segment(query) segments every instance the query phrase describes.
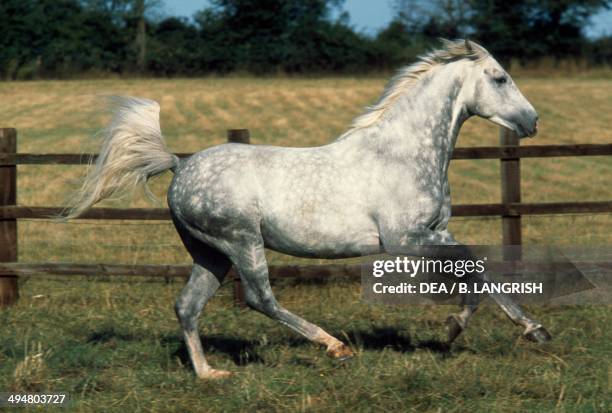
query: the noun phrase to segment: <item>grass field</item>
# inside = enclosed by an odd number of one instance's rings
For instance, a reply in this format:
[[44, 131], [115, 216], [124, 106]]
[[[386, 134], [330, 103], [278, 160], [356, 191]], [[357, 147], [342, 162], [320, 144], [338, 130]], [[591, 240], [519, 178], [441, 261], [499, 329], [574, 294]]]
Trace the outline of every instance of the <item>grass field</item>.
[[[444, 334], [443, 320], [450, 309], [442, 307], [382, 307], [362, 303], [358, 284], [336, 280], [314, 285], [285, 281], [274, 286], [281, 303], [353, 344], [358, 356], [345, 365], [325, 359], [324, 352], [256, 313], [231, 307], [230, 286], [224, 286], [202, 316], [201, 330], [213, 365], [238, 372], [234, 378], [218, 383], [198, 382], [191, 371], [171, 306], [182, 283], [163, 284], [149, 280], [56, 278], [31, 278], [21, 280], [21, 301], [11, 309], [0, 312], [0, 391], [69, 391], [78, 411], [390, 411], [610, 411], [612, 387], [611, 306], [535, 307], [530, 309], [552, 332], [556, 340], [546, 345], [527, 344], [497, 308], [485, 307], [476, 314], [471, 327], [449, 352], [439, 343]], [[18, 128], [20, 152], [96, 152], [96, 140], [90, 137], [107, 119], [96, 102], [98, 94], [126, 94], [149, 97], [160, 101], [162, 129], [172, 151], [193, 152], [224, 141], [227, 128], [250, 128], [254, 143], [305, 146], [324, 144], [343, 132], [352, 119], [379, 96], [386, 78], [275, 79], [210, 78], [187, 80], [107, 80], [58, 82], [0, 83], [0, 126]], [[59, 261], [142, 263], [187, 263], [189, 259], [169, 223], [81, 221], [69, 224], [25, 221], [19, 222], [19, 259], [24, 262]], [[603, 143], [612, 142], [612, 80], [603, 78], [521, 78], [516, 81], [541, 115], [540, 135], [524, 144]], [[530, 159], [522, 161], [523, 199], [529, 202], [612, 200], [612, 162], [604, 157], [575, 158]], [[524, 241], [533, 245], [611, 245], [611, 215], [524, 217]], [[18, 203], [26, 205], [61, 205], [83, 171], [83, 167], [19, 166]], [[454, 161], [450, 169], [454, 203], [499, 202], [499, 162], [488, 161]], [[474, 244], [500, 244], [500, 219], [456, 219], [450, 225], [459, 241]], [[497, 145], [498, 128], [480, 119], [471, 119], [462, 130], [458, 146]], [[107, 206], [152, 206], [142, 195], [103, 203]], [[170, 176], [164, 176], [152, 185], [162, 204]], [[270, 253], [269, 262], [297, 262], [294, 258]]]

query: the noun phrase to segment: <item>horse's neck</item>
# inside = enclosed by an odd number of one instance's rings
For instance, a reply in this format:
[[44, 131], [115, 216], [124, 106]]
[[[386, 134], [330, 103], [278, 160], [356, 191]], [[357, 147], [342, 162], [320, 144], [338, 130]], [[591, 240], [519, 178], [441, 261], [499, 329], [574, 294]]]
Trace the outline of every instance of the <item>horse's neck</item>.
[[462, 82], [459, 74], [447, 65], [434, 69], [433, 73], [427, 74], [408, 90], [389, 108], [375, 126], [356, 131], [355, 137], [347, 137], [351, 144], [371, 148], [380, 154], [388, 154], [389, 158], [412, 163], [416, 159], [427, 159], [429, 166], [434, 162], [445, 175], [461, 125], [469, 117], [460, 96]]

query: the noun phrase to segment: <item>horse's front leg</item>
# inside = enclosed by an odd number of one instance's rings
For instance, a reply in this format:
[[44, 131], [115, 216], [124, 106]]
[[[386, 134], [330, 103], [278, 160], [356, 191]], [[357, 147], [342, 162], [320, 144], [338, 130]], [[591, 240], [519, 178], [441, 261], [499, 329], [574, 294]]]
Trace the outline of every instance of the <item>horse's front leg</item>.
[[[385, 250], [389, 253], [400, 253], [435, 258], [441, 258], [436, 253], [436, 249], [427, 247], [434, 246], [455, 246], [464, 248], [450, 249], [445, 257], [451, 259], [474, 259], [468, 247], [457, 242], [447, 230], [435, 231], [424, 230], [406, 235], [399, 236], [391, 232], [385, 234], [381, 233], [381, 238]], [[514, 323], [524, 327], [523, 337], [531, 341], [540, 342], [550, 341], [551, 336], [541, 324], [528, 316], [520, 307], [506, 295], [502, 293], [491, 293], [490, 296]], [[448, 328], [448, 340], [452, 343], [467, 326], [469, 320], [478, 307], [478, 295], [470, 293], [462, 296], [461, 312], [452, 314], [447, 318]], [[490, 282], [486, 274], [470, 276], [469, 282], [482, 284]]]
[[457, 313], [452, 313], [448, 315], [446, 322], [448, 329], [448, 343], [450, 344], [467, 328], [469, 321], [474, 313], [478, 309], [479, 301], [479, 295], [472, 293], [462, 294], [461, 311]]
[[[441, 249], [431, 248], [431, 246], [439, 246], [444, 245], [453, 246], [458, 245], [453, 236], [447, 231], [432, 231], [427, 229], [405, 233], [398, 233], [381, 226], [380, 238], [385, 252], [392, 254], [400, 254], [433, 258], [442, 258], [437, 254]], [[446, 322], [447, 326], [448, 342], [450, 344], [466, 329], [473, 314], [477, 309], [479, 304], [479, 295], [472, 293], [462, 294], [461, 310], [456, 313], [452, 313], [447, 317]], [[460, 253], [455, 256], [446, 258], [455, 259], [460, 259]]]
[[500, 306], [513, 323], [524, 327], [523, 337], [531, 341], [541, 343], [549, 341], [553, 338], [551, 336], [548, 332], [540, 323], [529, 317], [527, 315], [519, 306], [506, 295], [501, 293], [489, 293], [490, 297]]

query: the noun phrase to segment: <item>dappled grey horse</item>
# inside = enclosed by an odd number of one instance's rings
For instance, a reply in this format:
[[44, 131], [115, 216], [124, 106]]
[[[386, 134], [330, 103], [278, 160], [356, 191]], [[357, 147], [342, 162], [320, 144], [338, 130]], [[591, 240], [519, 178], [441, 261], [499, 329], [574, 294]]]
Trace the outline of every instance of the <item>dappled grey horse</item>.
[[[400, 247], [403, 252], [422, 254], [421, 246], [459, 244], [447, 230], [451, 209], [448, 168], [460, 127], [470, 116], [477, 115], [513, 130], [522, 137], [536, 135], [537, 114], [509, 76], [484, 48], [471, 41], [443, 41], [443, 47], [422, 57], [414, 64], [403, 69], [391, 80], [379, 101], [356, 119], [348, 131], [330, 144], [309, 148], [288, 148], [258, 145], [226, 144], [212, 147], [181, 161], [168, 151], [160, 130], [158, 103], [138, 98], [117, 98], [114, 116], [106, 134], [101, 152], [67, 218], [75, 217], [97, 202], [111, 195], [118, 189], [145, 182], [149, 178], [170, 169], [175, 173], [167, 198], [174, 224], [194, 262], [191, 275], [176, 303], [176, 310], [196, 374], [202, 378], [218, 378], [230, 373], [211, 368], [205, 358], [197, 328], [197, 319], [207, 301], [214, 295], [232, 264], [238, 269], [249, 306], [286, 325], [311, 340], [326, 346], [329, 357], [343, 359], [353, 355], [349, 347], [317, 326], [288, 311], [277, 302], [270, 287], [264, 247], [299, 257], [341, 258], [381, 252]], [[512, 321], [525, 327], [523, 335], [537, 342], [550, 339], [545, 329], [503, 294], [492, 294], [492, 298], [499, 304]], [[453, 340], [465, 327], [478, 302], [466, 301], [461, 312], [450, 316], [449, 342]]]

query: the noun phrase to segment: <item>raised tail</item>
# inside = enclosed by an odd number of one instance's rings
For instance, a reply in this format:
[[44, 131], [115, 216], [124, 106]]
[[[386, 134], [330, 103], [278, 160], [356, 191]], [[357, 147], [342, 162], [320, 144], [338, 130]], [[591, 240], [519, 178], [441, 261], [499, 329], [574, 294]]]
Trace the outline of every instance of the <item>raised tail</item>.
[[96, 203], [111, 196], [120, 189], [131, 189], [139, 185], [143, 185], [148, 194], [147, 180], [177, 166], [179, 159], [168, 150], [160, 129], [159, 114], [160, 108], [158, 103], [147, 99], [131, 97], [111, 97], [112, 119], [109, 127], [105, 129], [101, 150], [96, 162], [91, 166], [82, 186], [62, 218], [69, 219], [77, 217]]

